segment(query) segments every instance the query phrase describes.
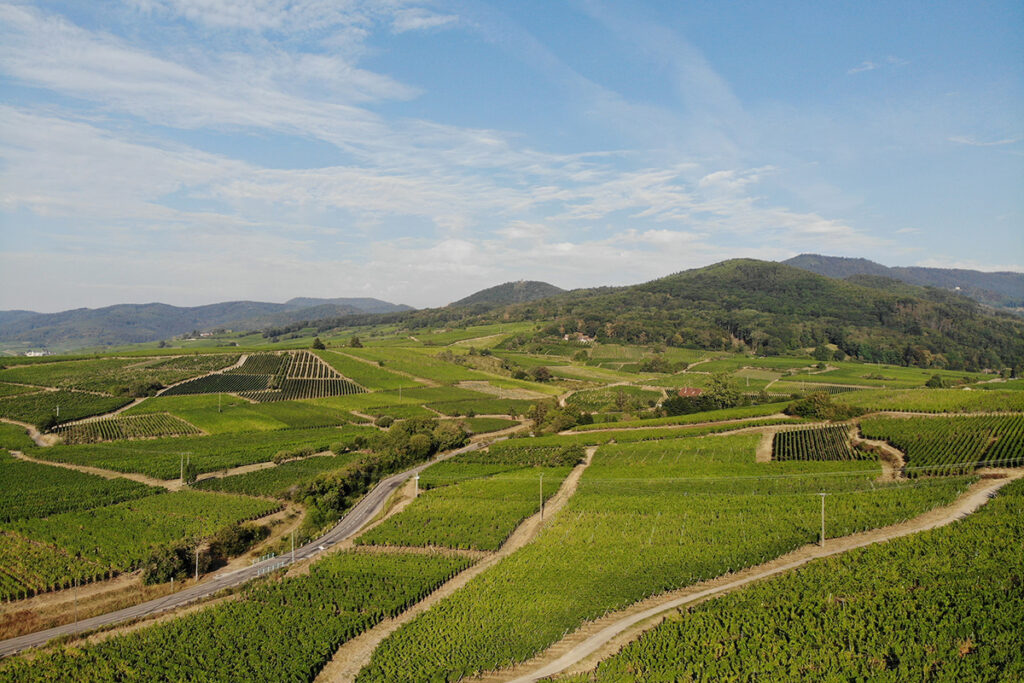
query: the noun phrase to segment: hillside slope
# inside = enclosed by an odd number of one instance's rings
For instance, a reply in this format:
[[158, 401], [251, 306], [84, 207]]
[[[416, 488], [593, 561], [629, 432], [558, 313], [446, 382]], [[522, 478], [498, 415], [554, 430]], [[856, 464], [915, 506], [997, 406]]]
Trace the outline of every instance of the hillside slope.
[[558, 287], [541, 281], [522, 281], [510, 282], [481, 290], [448, 305], [452, 307], [463, 307], [483, 304], [490, 305], [503, 305], [528, 302], [556, 295], [566, 291]]
[[715, 350], [743, 346], [756, 353], [770, 355], [831, 342], [845, 354], [866, 361], [960, 368], [994, 368], [1024, 364], [1024, 322], [1007, 314], [992, 314], [973, 301], [952, 293], [928, 296], [864, 286], [777, 263], [739, 259], [679, 273], [632, 287], [579, 290], [500, 311], [505, 319], [555, 320], [546, 332], [580, 331], [602, 340], [696, 346]]
[[847, 278], [858, 275], [883, 276], [919, 286], [934, 287], [957, 291], [977, 301], [991, 305], [1009, 308], [1024, 308], [1024, 274], [1011, 272], [984, 272], [972, 270], [917, 267], [888, 267], [866, 259], [825, 256], [814, 254], [802, 254], [781, 263], [833, 278]]
[[0, 311], [0, 342], [25, 342], [44, 347], [53, 346], [68, 348], [126, 344], [160, 340], [197, 330], [201, 331], [216, 328], [255, 329], [305, 320], [373, 313], [405, 311], [411, 309], [375, 299], [356, 298], [352, 299], [295, 299], [283, 304], [246, 301], [227, 302], [194, 307], [178, 307], [160, 303], [142, 304], [124, 304], [95, 309], [84, 308], [49, 314], [21, 311]]

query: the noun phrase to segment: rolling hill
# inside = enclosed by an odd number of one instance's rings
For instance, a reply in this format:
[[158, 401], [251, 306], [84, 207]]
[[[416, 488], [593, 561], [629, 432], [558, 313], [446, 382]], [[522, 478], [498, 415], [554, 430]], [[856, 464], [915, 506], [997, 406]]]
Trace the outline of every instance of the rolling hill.
[[979, 302], [994, 306], [1015, 309], [1024, 308], [1024, 274], [1012, 272], [984, 272], [973, 270], [918, 267], [888, 267], [866, 259], [826, 256], [814, 254], [802, 254], [782, 262], [782, 263], [829, 277], [843, 279], [861, 275], [881, 276], [924, 287], [934, 287], [959, 292]]
[[48, 314], [25, 311], [0, 311], [0, 343], [20, 342], [37, 346], [65, 349], [126, 344], [163, 340], [181, 334], [218, 328], [241, 329], [257, 329], [304, 320], [342, 317], [370, 313], [384, 313], [413, 310], [409, 307], [368, 298], [328, 299], [297, 298], [282, 304], [246, 301], [227, 302], [194, 307], [178, 307], [160, 303], [116, 305], [97, 309], [84, 308]]
[[509, 282], [482, 290], [449, 304], [450, 307], [462, 307], [478, 305], [503, 305], [528, 302], [553, 296], [565, 292], [561, 288], [544, 282], [523, 280], [515, 282]]

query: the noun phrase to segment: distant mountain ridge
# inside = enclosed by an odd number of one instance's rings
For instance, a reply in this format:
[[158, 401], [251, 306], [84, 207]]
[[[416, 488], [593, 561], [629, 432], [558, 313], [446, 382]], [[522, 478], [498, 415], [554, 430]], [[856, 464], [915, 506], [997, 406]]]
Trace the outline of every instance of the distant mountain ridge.
[[1024, 308], [1024, 273], [1004, 272], [985, 272], [972, 270], [919, 267], [889, 267], [866, 259], [828, 256], [813, 254], [802, 254], [781, 263], [833, 278], [846, 279], [853, 276], [866, 275], [885, 277], [920, 286], [933, 287], [956, 291], [975, 300], [989, 305], [1010, 308]]
[[449, 307], [462, 307], [482, 304], [493, 305], [504, 305], [529, 302], [560, 294], [567, 291], [545, 282], [520, 280], [515, 282], [508, 282], [479, 291], [450, 304]]
[[44, 347], [58, 346], [77, 347], [116, 345], [156, 341], [191, 332], [222, 328], [247, 330], [308, 320], [354, 315], [398, 312], [415, 310], [408, 306], [395, 304], [372, 298], [336, 298], [332, 299], [294, 298], [283, 304], [247, 301], [233, 301], [194, 307], [179, 307], [161, 303], [139, 304], [123, 304], [95, 309], [84, 308], [48, 314], [25, 311], [0, 311], [0, 342], [22, 342]]

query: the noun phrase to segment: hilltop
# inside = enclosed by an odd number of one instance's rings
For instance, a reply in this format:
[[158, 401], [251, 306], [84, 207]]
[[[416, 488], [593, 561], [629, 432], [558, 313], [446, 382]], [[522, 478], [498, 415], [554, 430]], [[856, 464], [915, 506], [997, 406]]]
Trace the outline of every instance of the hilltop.
[[483, 304], [488, 305], [502, 305], [529, 302], [563, 293], [565, 290], [545, 282], [520, 280], [516, 282], [509, 282], [481, 290], [450, 304], [449, 307], [463, 307]]

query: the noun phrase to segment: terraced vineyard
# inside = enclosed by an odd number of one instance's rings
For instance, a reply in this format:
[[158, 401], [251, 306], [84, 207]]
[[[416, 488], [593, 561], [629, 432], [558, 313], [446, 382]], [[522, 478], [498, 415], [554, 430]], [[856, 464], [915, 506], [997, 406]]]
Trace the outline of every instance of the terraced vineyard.
[[982, 416], [899, 418], [874, 418], [862, 421], [861, 430], [867, 438], [887, 440], [906, 454], [908, 476], [963, 474], [982, 466], [1013, 467], [1024, 465], [1024, 415], [1008, 416]]
[[347, 379], [335, 379], [286, 379], [281, 382], [278, 390], [250, 391], [239, 392], [241, 396], [259, 402], [271, 402], [293, 400], [323, 398], [333, 396], [345, 396], [366, 391]]
[[774, 435], [772, 459], [780, 461], [791, 460], [820, 460], [827, 461], [868, 460], [875, 459], [871, 455], [854, 448], [850, 441], [850, 427], [846, 425], [831, 426], [781, 431]]
[[208, 436], [167, 438], [135, 441], [102, 443], [90, 445], [72, 445], [32, 449], [31, 454], [37, 458], [103, 468], [119, 472], [136, 472], [162, 479], [175, 479], [179, 477], [183, 458], [187, 455], [198, 474], [262, 462], [269, 462], [282, 449], [312, 449], [316, 451], [327, 451], [334, 444], [377, 432], [371, 427], [346, 426], [342, 428], [288, 429], [262, 432], [217, 434]]
[[374, 653], [371, 664], [360, 673], [358, 681], [455, 680], [529, 658], [587, 620], [654, 594], [769, 559], [817, 538], [817, 491], [830, 491], [830, 534], [839, 535], [903, 519], [953, 498], [968, 482], [942, 479], [924, 486], [879, 486], [873, 482], [878, 468], [863, 462], [787, 462], [759, 465], [752, 460], [757, 436], [737, 436], [601, 447], [583, 477], [575, 496], [538, 538], [389, 636]]
[[289, 461], [273, 467], [228, 477], [218, 477], [201, 480], [195, 485], [196, 489], [249, 495], [289, 499], [297, 486], [310, 480], [323, 473], [339, 469], [359, 458], [359, 454], [352, 453], [334, 456], [318, 456]]
[[181, 419], [166, 413], [137, 415], [123, 415], [95, 420], [59, 427], [55, 430], [66, 444], [83, 444], [124, 439], [152, 438], [185, 435], [193, 435], [201, 433], [199, 429]]
[[41, 426], [76, 420], [113, 411], [130, 403], [131, 398], [106, 396], [76, 391], [59, 390], [26, 394], [0, 399], [0, 417], [8, 418]]
[[338, 645], [408, 607], [471, 563], [466, 557], [349, 553], [336, 554], [316, 563], [308, 574], [247, 589], [241, 600], [226, 603], [165, 623], [89, 646], [57, 650], [32, 661], [22, 659], [0, 663], [0, 677], [16, 680], [117, 680], [125, 677], [127, 671], [144, 672], [140, 678], [157, 671], [169, 680], [183, 680], [310, 681], [329, 659]]
[[0, 481], [4, 482], [0, 490], [0, 525], [17, 520], [44, 517], [60, 513], [90, 509], [155, 494], [163, 490], [122, 478], [108, 479], [72, 470], [24, 461], [0, 450]]
[[190, 395], [216, 393], [238, 393], [263, 390], [267, 388], [269, 378], [265, 375], [235, 374], [226, 373], [205, 376], [172, 387], [163, 392], [162, 396]]
[[237, 361], [238, 354], [192, 354], [168, 357], [101, 358], [32, 364], [0, 370], [0, 380], [49, 387], [107, 393], [117, 395], [129, 394], [133, 387], [150, 385], [165, 386], [231, 365]]
[[230, 369], [225, 371], [226, 374], [265, 375], [276, 375], [280, 370], [282, 365], [288, 358], [288, 354], [266, 353], [254, 353], [247, 356], [245, 360], [239, 367]]
[[193, 491], [180, 491], [148, 496], [108, 506], [55, 514], [48, 517], [16, 520], [0, 526], [0, 556], [5, 557], [4, 570], [14, 582], [9, 593], [0, 597], [4, 599], [69, 587], [76, 580], [91, 581], [134, 569], [148, 556], [151, 546], [196, 536], [207, 536], [224, 527], [263, 516], [279, 509], [280, 503], [260, 499]]
[[555, 494], [569, 472], [569, 468], [531, 468], [513, 470], [483, 478], [451, 483], [422, 493], [412, 504], [401, 513], [359, 537], [357, 543], [362, 545], [414, 546], [435, 546], [473, 550], [497, 550], [522, 520], [539, 510], [541, 497], [546, 500]]
[[787, 671], [800, 678], [809, 671], [822, 680], [921, 680], [990, 681], [1019, 679], [1024, 672], [1024, 637], [1019, 626], [1024, 597], [1017, 584], [1024, 567], [1019, 540], [1024, 536], [1024, 481], [1006, 485], [997, 498], [966, 520], [948, 526], [846, 553], [699, 605], [669, 619], [599, 665], [594, 673], [556, 678], [564, 683], [610, 683], [640, 678], [651, 681], [676, 680], [682, 672], [696, 672], [710, 680], [770, 680]]

